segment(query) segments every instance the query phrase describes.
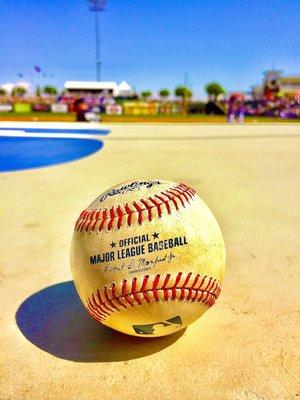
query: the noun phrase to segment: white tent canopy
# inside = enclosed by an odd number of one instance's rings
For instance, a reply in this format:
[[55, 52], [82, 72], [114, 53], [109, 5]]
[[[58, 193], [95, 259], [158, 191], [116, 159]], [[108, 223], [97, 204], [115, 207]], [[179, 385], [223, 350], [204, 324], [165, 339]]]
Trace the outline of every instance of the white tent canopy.
[[132, 95], [132, 89], [130, 85], [125, 81], [122, 81], [118, 86], [118, 95], [121, 96], [126, 97]]

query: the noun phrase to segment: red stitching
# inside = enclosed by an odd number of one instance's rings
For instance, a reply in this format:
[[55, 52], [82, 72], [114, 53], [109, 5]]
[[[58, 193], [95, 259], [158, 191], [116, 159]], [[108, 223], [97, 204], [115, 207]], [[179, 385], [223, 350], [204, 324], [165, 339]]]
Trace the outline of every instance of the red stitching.
[[176, 190], [178, 192], [183, 196], [188, 203], [189, 203], [189, 197], [185, 194], [188, 192], [180, 187], [182, 186], [178, 186]]
[[140, 200], [141, 202], [146, 208], [148, 212], [148, 220], [151, 221], [152, 219], [152, 207], [144, 200], [142, 199]]
[[[102, 218], [99, 228], [99, 230], [102, 230], [105, 222], [107, 218], [107, 209], [104, 209], [102, 214]], [[79, 230], [81, 230], [80, 227]]]
[[[76, 222], [75, 227], [75, 231], [86, 232], [98, 232], [105, 229], [110, 230], [114, 228], [120, 229], [125, 219], [127, 226], [131, 226], [133, 222], [133, 214], [137, 215], [137, 223], [141, 224], [145, 221], [151, 221], [155, 215], [152, 211], [157, 210], [157, 214], [159, 218], [162, 217], [163, 213], [171, 214], [174, 209], [179, 210], [181, 205], [184, 209], [191, 201], [197, 192], [184, 184], [181, 183], [169, 189], [145, 199], [141, 199], [130, 204], [113, 206], [109, 209], [105, 209], [83, 210]], [[173, 205], [173, 210], [172, 209], [171, 205]]]
[[168, 214], [171, 214], [171, 210], [170, 205], [168, 200], [166, 200], [161, 196], [156, 194], [155, 197], [159, 199], [166, 207]]
[[127, 203], [125, 206], [125, 211], [127, 214], [127, 225], [130, 226], [131, 224], [132, 215], [133, 213], [129, 207]]
[[159, 219], [162, 215], [161, 206], [161, 204], [156, 201], [156, 200], [151, 197], [149, 199], [154, 205], [157, 208], [158, 214]]
[[109, 212], [110, 216], [110, 217], [107, 228], [109, 229], [107, 230], [111, 230], [113, 225], [113, 223], [115, 216], [115, 212], [114, 207], [112, 207]]
[[[174, 196], [178, 198], [181, 203], [182, 206], [185, 207], [185, 204], [181, 197], [181, 194], [176, 191], [176, 189], [172, 189], [171, 191], [170, 189], [170, 193], [174, 195]], [[175, 194], [174, 192], [175, 190]]]
[[[154, 302], [174, 300], [192, 302], [201, 302], [209, 307], [213, 305], [218, 297], [221, 290], [221, 284], [215, 279], [211, 277], [203, 276], [199, 285], [200, 274], [194, 275], [190, 272], [184, 276], [181, 271], [176, 275], [173, 285], [168, 285], [172, 275], [168, 274], [162, 279], [161, 275], [157, 274], [150, 282], [148, 274], [144, 276], [139, 288], [138, 282], [138, 278], [134, 277], [130, 283], [124, 279], [118, 292], [115, 282], [109, 287], [105, 285], [101, 295], [99, 290], [94, 294], [91, 295], [87, 302], [86, 307], [91, 316], [98, 321], [102, 322], [110, 315], [114, 312], [119, 311], [125, 308], [141, 305], [144, 301], [148, 303]], [[183, 280], [182, 284], [179, 283]]]
[[172, 201], [177, 211], [179, 208], [179, 207], [177, 203], [174, 195], [172, 196], [171, 197], [168, 193], [162, 192], [162, 194], [168, 198], [168, 199]]
[[143, 211], [142, 207], [141, 207], [135, 202], [134, 201], [133, 205], [138, 213], [138, 224], [141, 224], [143, 219], [142, 211]]
[[145, 275], [147, 276], [144, 276], [143, 282], [141, 288], [141, 290], [139, 291], [144, 292], [146, 291], [146, 287], [149, 279], [149, 275]]
[[123, 213], [120, 206], [118, 206], [117, 209], [118, 220], [117, 225], [117, 227], [119, 230], [122, 224]]

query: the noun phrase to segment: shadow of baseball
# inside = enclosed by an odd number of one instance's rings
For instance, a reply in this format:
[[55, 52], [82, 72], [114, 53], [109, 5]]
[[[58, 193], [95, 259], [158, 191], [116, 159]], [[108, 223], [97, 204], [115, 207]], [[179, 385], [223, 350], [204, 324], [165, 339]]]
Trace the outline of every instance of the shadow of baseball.
[[157, 352], [171, 345], [184, 333], [185, 329], [168, 336], [149, 339], [125, 335], [99, 324], [88, 315], [77, 294], [73, 281], [68, 281], [48, 287], [32, 295], [21, 304], [16, 314], [16, 322], [23, 335], [32, 343], [41, 349], [57, 357], [78, 362], [108, 362], [129, 360], [146, 356]]

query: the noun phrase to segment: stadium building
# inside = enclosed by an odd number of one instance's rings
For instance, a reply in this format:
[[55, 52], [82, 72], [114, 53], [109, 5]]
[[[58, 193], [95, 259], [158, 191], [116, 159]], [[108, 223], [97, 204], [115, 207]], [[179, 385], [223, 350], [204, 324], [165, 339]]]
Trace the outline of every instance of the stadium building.
[[85, 94], [89, 93], [96, 94], [108, 94], [114, 97], [120, 96], [121, 97], [129, 97], [134, 93], [131, 87], [126, 81], [122, 81], [119, 85], [113, 81], [65, 81], [64, 88], [69, 92], [79, 94]]
[[258, 97], [263, 94], [267, 98], [279, 92], [283, 95], [299, 95], [300, 91], [300, 75], [284, 76], [282, 71], [273, 69], [262, 72], [264, 76], [263, 80], [262, 85], [252, 85], [252, 94], [254, 98]]

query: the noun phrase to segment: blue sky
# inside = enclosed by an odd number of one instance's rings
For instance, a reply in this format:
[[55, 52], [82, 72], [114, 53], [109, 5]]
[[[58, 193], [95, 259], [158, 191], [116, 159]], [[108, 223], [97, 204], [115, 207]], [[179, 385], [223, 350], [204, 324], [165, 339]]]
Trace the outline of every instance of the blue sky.
[[[197, 97], [203, 95], [203, 87], [206, 82], [216, 80], [222, 83], [227, 90], [247, 90], [251, 84], [260, 82], [263, 70], [275, 67], [282, 70], [287, 74], [300, 74], [300, 1], [296, 0], [174, 0], [107, 0], [107, 12], [100, 14], [102, 39], [101, 48], [103, 63], [102, 80], [127, 81], [139, 90], [148, 89], [156, 90], [162, 87], [173, 89], [176, 85], [184, 82], [184, 73], [188, 73], [191, 86]], [[95, 80], [95, 61], [94, 20], [85, 0], [44, 1], [36, 0], [1, 0], [0, 11], [1, 30], [0, 41], [0, 84], [17, 81], [17, 72], [22, 72], [25, 80], [30, 80], [35, 84], [50, 83], [62, 87], [65, 80]], [[39, 64], [47, 77], [33, 72], [33, 64]]]

